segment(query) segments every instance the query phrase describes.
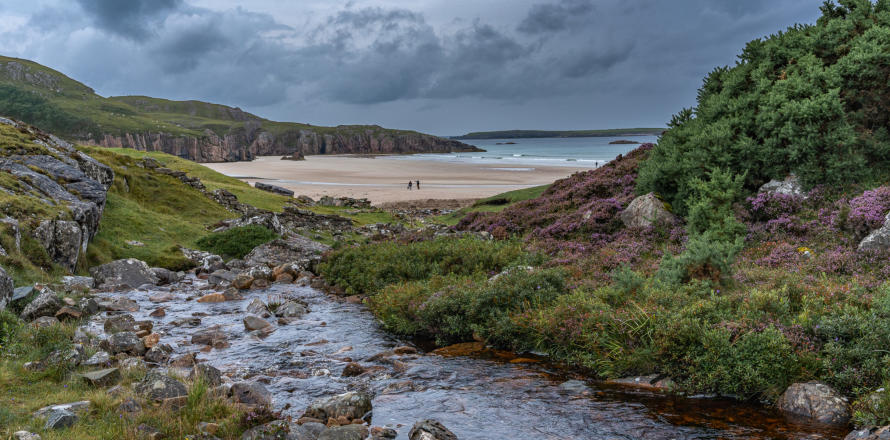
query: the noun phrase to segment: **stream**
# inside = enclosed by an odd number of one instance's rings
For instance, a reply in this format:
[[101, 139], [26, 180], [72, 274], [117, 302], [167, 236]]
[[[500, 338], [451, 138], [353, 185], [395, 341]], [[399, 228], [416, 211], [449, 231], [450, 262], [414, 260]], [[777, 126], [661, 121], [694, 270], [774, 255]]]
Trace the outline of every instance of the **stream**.
[[[111, 294], [135, 300], [141, 308], [131, 314], [138, 320], [151, 320], [162, 342], [175, 347], [174, 357], [200, 351], [198, 359], [216, 367], [235, 381], [247, 379], [263, 382], [274, 397], [275, 408], [296, 420], [314, 399], [360, 389], [374, 395], [372, 425], [394, 428], [404, 440], [415, 421], [431, 418], [439, 420], [461, 439], [841, 439], [848, 431], [790, 422], [769, 408], [727, 400], [683, 398], [628, 388], [603, 385], [535, 358], [490, 350], [477, 351], [473, 356], [452, 356], [435, 353], [393, 354], [393, 348], [410, 344], [383, 331], [365, 306], [342, 301], [310, 287], [293, 284], [273, 285], [267, 289], [246, 291], [243, 300], [201, 304], [195, 299], [213, 291], [204, 281], [191, 276], [176, 285]], [[269, 317], [276, 329], [263, 339], [247, 332], [242, 323], [246, 306], [256, 297], [266, 302], [278, 296], [297, 300], [308, 305], [309, 312], [291, 324], [278, 325]], [[211, 348], [190, 344], [191, 334], [217, 324], [228, 338], [228, 348]], [[372, 371], [356, 377], [341, 378], [342, 369], [352, 360]], [[202, 321], [196, 326], [173, 324], [178, 319], [199, 317]], [[174, 298], [157, 304], [149, 300], [150, 296], [167, 292]], [[159, 307], [166, 307], [166, 316], [155, 318], [148, 315]], [[100, 330], [104, 316], [96, 316], [89, 326]]]

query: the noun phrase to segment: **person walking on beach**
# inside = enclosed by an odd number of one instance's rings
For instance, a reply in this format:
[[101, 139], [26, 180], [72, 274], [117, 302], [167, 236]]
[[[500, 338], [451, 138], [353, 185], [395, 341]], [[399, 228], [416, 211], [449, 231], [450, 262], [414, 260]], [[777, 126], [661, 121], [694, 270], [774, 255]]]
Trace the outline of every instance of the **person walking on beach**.
[[418, 180], [416, 180], [416, 189], [419, 190], [420, 190], [420, 181]]
[[412, 190], [412, 186], [413, 182], [409, 180], [407, 188], [409, 191]]

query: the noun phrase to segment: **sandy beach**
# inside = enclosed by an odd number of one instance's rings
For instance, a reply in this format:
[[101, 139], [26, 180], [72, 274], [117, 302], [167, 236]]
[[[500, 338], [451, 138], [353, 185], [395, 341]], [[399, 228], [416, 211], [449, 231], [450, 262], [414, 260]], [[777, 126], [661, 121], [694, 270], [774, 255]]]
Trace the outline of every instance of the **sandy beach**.
[[[377, 205], [397, 202], [420, 201], [431, 199], [453, 199], [464, 201], [482, 198], [508, 191], [546, 184], [590, 167], [544, 166], [498, 166], [409, 159], [389, 156], [364, 157], [346, 156], [308, 156], [305, 161], [281, 160], [280, 156], [259, 157], [251, 162], [210, 163], [205, 165], [221, 173], [241, 179], [252, 184], [259, 181], [281, 186], [292, 190], [298, 195], [307, 195], [316, 199], [322, 196], [346, 196], [356, 198], [367, 198]], [[408, 180], [421, 180], [420, 190], [407, 190]]]

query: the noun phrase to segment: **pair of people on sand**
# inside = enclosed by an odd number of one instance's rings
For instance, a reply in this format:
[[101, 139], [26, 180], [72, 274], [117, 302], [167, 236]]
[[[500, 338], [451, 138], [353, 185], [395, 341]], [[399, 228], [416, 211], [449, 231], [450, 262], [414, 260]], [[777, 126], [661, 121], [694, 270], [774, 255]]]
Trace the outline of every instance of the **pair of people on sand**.
[[420, 182], [419, 180], [413, 181], [413, 182], [409, 180], [407, 188], [408, 190], [412, 190], [413, 187], [416, 186], [416, 190], [420, 190]]

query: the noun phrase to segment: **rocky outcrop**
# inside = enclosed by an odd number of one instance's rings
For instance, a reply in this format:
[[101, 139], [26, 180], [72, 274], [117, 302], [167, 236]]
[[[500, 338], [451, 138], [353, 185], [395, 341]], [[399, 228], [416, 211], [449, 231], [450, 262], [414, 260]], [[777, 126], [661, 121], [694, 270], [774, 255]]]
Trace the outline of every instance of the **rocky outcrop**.
[[326, 128], [324, 134], [314, 130], [295, 128], [276, 133], [266, 131], [259, 120], [250, 120], [222, 135], [206, 129], [201, 136], [174, 135], [165, 133], [128, 133], [121, 135], [106, 134], [86, 140], [92, 143], [106, 147], [129, 148], [145, 151], [160, 151], [199, 162], [223, 162], [252, 160], [258, 156], [317, 155], [322, 154], [390, 154], [462, 152], [482, 150], [458, 141], [419, 133], [389, 131], [375, 126]]
[[298, 235], [284, 239], [278, 239], [256, 247], [243, 259], [248, 266], [273, 267], [280, 266], [284, 264], [296, 264], [302, 269], [307, 269], [321, 258], [321, 254], [331, 249], [325, 245]]
[[846, 399], [839, 394], [826, 384], [814, 381], [812, 382], [792, 384], [780, 397], [777, 403], [778, 408], [784, 413], [791, 416], [806, 419], [820, 423], [834, 425], [843, 425], [849, 421], [850, 415]]
[[[8, 125], [30, 138], [31, 145], [27, 149], [7, 149], [8, 156], [0, 155], [0, 170], [10, 174], [18, 180], [16, 188], [0, 188], [17, 195], [29, 196], [46, 204], [50, 210], [63, 208], [63, 212], [55, 217], [42, 220], [32, 232], [37, 241], [43, 245], [54, 262], [72, 271], [85, 251], [89, 242], [97, 233], [100, 219], [106, 203], [107, 192], [114, 180], [114, 174], [111, 168], [77, 150], [70, 144], [23, 123], [0, 117], [0, 124]], [[18, 234], [18, 220], [25, 219], [6, 218], [1, 221]], [[17, 247], [20, 240], [17, 236]]]
[[5, 309], [7, 305], [10, 301], [12, 297], [14, 292], [14, 288], [12, 279], [5, 271], [1, 266], [0, 269], [0, 310]]

